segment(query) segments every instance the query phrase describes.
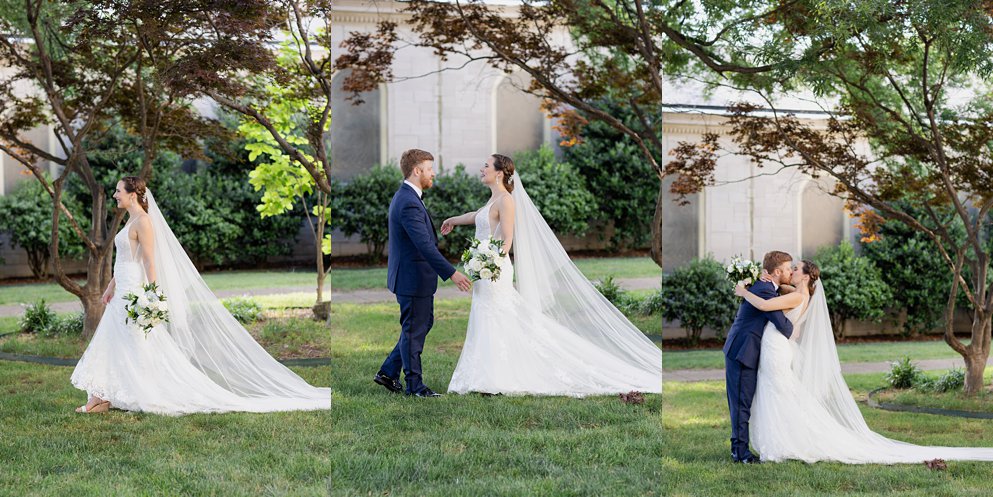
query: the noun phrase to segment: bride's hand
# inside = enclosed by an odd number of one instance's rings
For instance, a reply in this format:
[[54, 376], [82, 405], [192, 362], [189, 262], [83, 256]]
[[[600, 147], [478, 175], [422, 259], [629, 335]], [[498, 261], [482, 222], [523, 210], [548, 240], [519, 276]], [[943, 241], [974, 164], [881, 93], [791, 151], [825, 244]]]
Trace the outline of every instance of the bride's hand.
[[760, 278], [761, 282], [762, 281], [773, 283], [774, 283], [773, 278], [765, 269], [763, 269]]
[[454, 225], [453, 218], [448, 218], [443, 222], [440, 230], [442, 236], [449, 234], [454, 229]]
[[103, 294], [101, 298], [101, 302], [105, 305], [108, 305], [111, 300], [113, 296], [113, 291], [112, 293], [111, 288], [108, 288]]
[[735, 288], [734, 291], [736, 296], [743, 297], [748, 293], [748, 291], [743, 283], [738, 283]]

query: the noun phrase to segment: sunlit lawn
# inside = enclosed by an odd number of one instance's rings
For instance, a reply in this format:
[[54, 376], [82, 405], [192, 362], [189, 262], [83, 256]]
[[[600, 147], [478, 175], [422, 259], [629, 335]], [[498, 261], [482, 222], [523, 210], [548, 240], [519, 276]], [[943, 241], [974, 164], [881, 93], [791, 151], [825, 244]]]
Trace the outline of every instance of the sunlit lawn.
[[[13, 494], [105, 495], [196, 494], [242, 495], [660, 495], [664, 449], [659, 395], [648, 395], [645, 405], [626, 405], [614, 397], [580, 399], [450, 395], [440, 399], [415, 399], [390, 394], [370, 380], [394, 342], [399, 330], [394, 305], [337, 305], [330, 330], [304, 318], [274, 318], [254, 328], [271, 352], [308, 355], [314, 349], [333, 360], [331, 367], [293, 368], [313, 383], [335, 388], [333, 410], [322, 412], [204, 415], [175, 418], [119, 412], [98, 416], [75, 415], [71, 411], [84, 397], [67, 383], [72, 368], [0, 362], [3, 407], [0, 411], [0, 489]], [[426, 384], [444, 392], [465, 336], [465, 302], [441, 303], [424, 355]]]
[[[889, 466], [871, 465], [856, 466], [831, 463], [808, 464], [797, 462], [745, 466], [729, 464], [729, 423], [723, 382], [667, 383], [664, 387], [663, 415], [666, 439], [661, 495], [694, 495], [707, 496], [730, 495], [807, 496], [821, 495], [966, 496], [988, 496], [993, 485], [993, 463], [948, 462], [948, 471], [931, 471], [922, 464]], [[860, 405], [870, 427], [888, 437], [919, 444], [993, 447], [993, 424], [986, 420], [973, 420], [918, 414], [896, 413], [873, 409]], [[858, 399], [863, 399], [867, 391], [883, 384], [883, 374], [846, 376]]]

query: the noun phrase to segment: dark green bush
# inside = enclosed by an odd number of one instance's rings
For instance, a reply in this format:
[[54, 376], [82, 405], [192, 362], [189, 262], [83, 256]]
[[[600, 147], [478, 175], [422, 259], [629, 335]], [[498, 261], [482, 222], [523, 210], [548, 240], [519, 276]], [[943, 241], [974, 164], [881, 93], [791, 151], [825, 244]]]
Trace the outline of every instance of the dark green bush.
[[[451, 173], [440, 169], [434, 181], [433, 187], [425, 192], [424, 199], [425, 204], [433, 218], [436, 226], [439, 230], [444, 219], [477, 210], [487, 202], [490, 192], [481, 182], [478, 176], [467, 173], [464, 165], [458, 164]], [[474, 226], [458, 226], [448, 235], [439, 237], [439, 248], [446, 257], [453, 258], [457, 257], [467, 246], [465, 240], [474, 234]]]
[[597, 198], [587, 189], [585, 179], [569, 164], [558, 161], [550, 147], [543, 145], [539, 150], [515, 154], [514, 159], [516, 170], [530, 197], [552, 230], [558, 235], [584, 235], [589, 227], [588, 221], [596, 215], [598, 207]]
[[886, 375], [886, 381], [892, 388], [903, 389], [907, 389], [912, 387], [919, 382], [923, 375], [920, 369], [911, 360], [907, 355], [901, 359], [892, 363], [891, 369]]
[[[610, 241], [612, 246], [623, 248], [645, 246], [649, 241], [656, 197], [659, 189], [659, 180], [645, 156], [631, 138], [599, 120], [592, 120], [583, 129], [580, 143], [563, 149], [563, 160], [572, 165], [595, 193], [599, 208], [593, 217], [600, 224], [613, 223], [614, 231]], [[611, 105], [613, 115], [627, 122], [637, 121], [637, 116], [617, 105]]]
[[333, 228], [339, 229], [347, 236], [358, 235], [361, 241], [367, 245], [368, 255], [373, 258], [381, 258], [388, 241], [388, 223], [389, 205], [403, 178], [399, 168], [393, 165], [377, 165], [369, 171], [356, 177], [336, 191], [332, 198], [331, 218], [330, 223]]
[[868, 258], [856, 256], [852, 245], [846, 240], [837, 246], [821, 249], [814, 258], [814, 262], [820, 267], [822, 280], [827, 288], [826, 296], [831, 316], [832, 325], [836, 338], [845, 337], [845, 322], [849, 319], [856, 319], [878, 321], [883, 317], [892, 300], [892, 292], [883, 280], [879, 270]]
[[695, 260], [675, 270], [671, 273], [663, 275], [659, 297], [651, 300], [644, 308], [661, 311], [662, 317], [667, 320], [678, 320], [687, 331], [687, 339], [691, 344], [699, 341], [703, 328], [709, 327], [715, 330], [719, 338], [723, 338], [724, 334], [733, 322], [740, 301], [734, 294], [733, 284], [726, 279], [724, 265], [711, 258]]
[[[52, 201], [48, 193], [35, 178], [30, 177], [18, 184], [10, 193], [0, 196], [0, 232], [9, 232], [11, 245], [21, 247], [27, 252], [29, 265], [33, 275], [37, 278], [48, 276], [52, 225]], [[78, 257], [84, 253], [84, 246], [62, 214], [59, 224], [60, 254], [64, 257]], [[89, 218], [82, 215], [83, 211], [78, 202], [71, 197], [67, 197], [64, 202], [84, 231], [88, 230]]]
[[[935, 242], [926, 235], [899, 222], [887, 222], [882, 225], [878, 240], [862, 244], [863, 254], [879, 269], [883, 281], [890, 289], [900, 289], [893, 293], [893, 306], [906, 310], [905, 334], [913, 335], [933, 329], [943, 321], [951, 282], [949, 269], [935, 246]], [[964, 231], [960, 223], [954, 223], [954, 214], [937, 208], [943, 225], [958, 237], [964, 237]], [[911, 209], [910, 204], [900, 204], [901, 209], [912, 215], [925, 225], [934, 228], [936, 224], [920, 209]]]

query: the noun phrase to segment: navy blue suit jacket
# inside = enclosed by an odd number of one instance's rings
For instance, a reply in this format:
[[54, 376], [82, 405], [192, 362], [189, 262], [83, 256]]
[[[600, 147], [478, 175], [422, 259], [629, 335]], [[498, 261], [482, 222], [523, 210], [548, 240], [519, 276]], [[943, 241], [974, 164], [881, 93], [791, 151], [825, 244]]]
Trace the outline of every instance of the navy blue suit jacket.
[[[728, 334], [723, 350], [726, 356], [741, 363], [745, 366], [753, 369], [757, 368], [760, 354], [762, 334], [767, 322], [772, 322], [780, 332], [788, 338], [793, 334], [793, 324], [787, 319], [782, 311], [762, 312], [745, 300], [740, 306], [732, 327]], [[764, 299], [770, 299], [778, 296], [774, 285], [770, 282], [760, 281], [748, 288], [750, 292]]]
[[412, 187], [403, 182], [392, 199], [389, 210], [388, 223], [389, 244], [387, 285], [390, 291], [397, 295], [420, 297], [432, 296], [436, 292], [439, 276], [444, 280], [449, 279], [456, 271], [452, 264], [447, 261], [438, 249], [438, 241], [434, 226], [425, 206]]

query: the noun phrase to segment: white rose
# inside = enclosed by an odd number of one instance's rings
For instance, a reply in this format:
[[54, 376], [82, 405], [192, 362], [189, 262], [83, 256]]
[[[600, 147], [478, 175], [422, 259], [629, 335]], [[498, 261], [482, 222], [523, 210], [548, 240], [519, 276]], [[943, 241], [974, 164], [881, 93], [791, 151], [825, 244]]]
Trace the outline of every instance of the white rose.
[[752, 278], [747, 278], [742, 282], [746, 285], [748, 285], [752, 284], [753, 280]]
[[734, 265], [730, 264], [726, 267], [726, 272], [729, 273], [733, 273], [734, 269]]
[[476, 271], [476, 272], [480, 271], [483, 267], [483, 263], [478, 259], [473, 259], [469, 264], [469, 269], [472, 271]]
[[165, 302], [160, 300], [161, 301], [157, 301], [154, 305], [155, 309], [159, 310], [160, 311], [165, 311], [167, 310], [167, 306]]
[[149, 298], [145, 295], [143, 293], [143, 295], [138, 296], [137, 303], [140, 307], [145, 308], [149, 306], [150, 302]]
[[490, 279], [493, 275], [492, 271], [488, 268], [484, 268], [479, 272], [481, 280], [482, 279]]

